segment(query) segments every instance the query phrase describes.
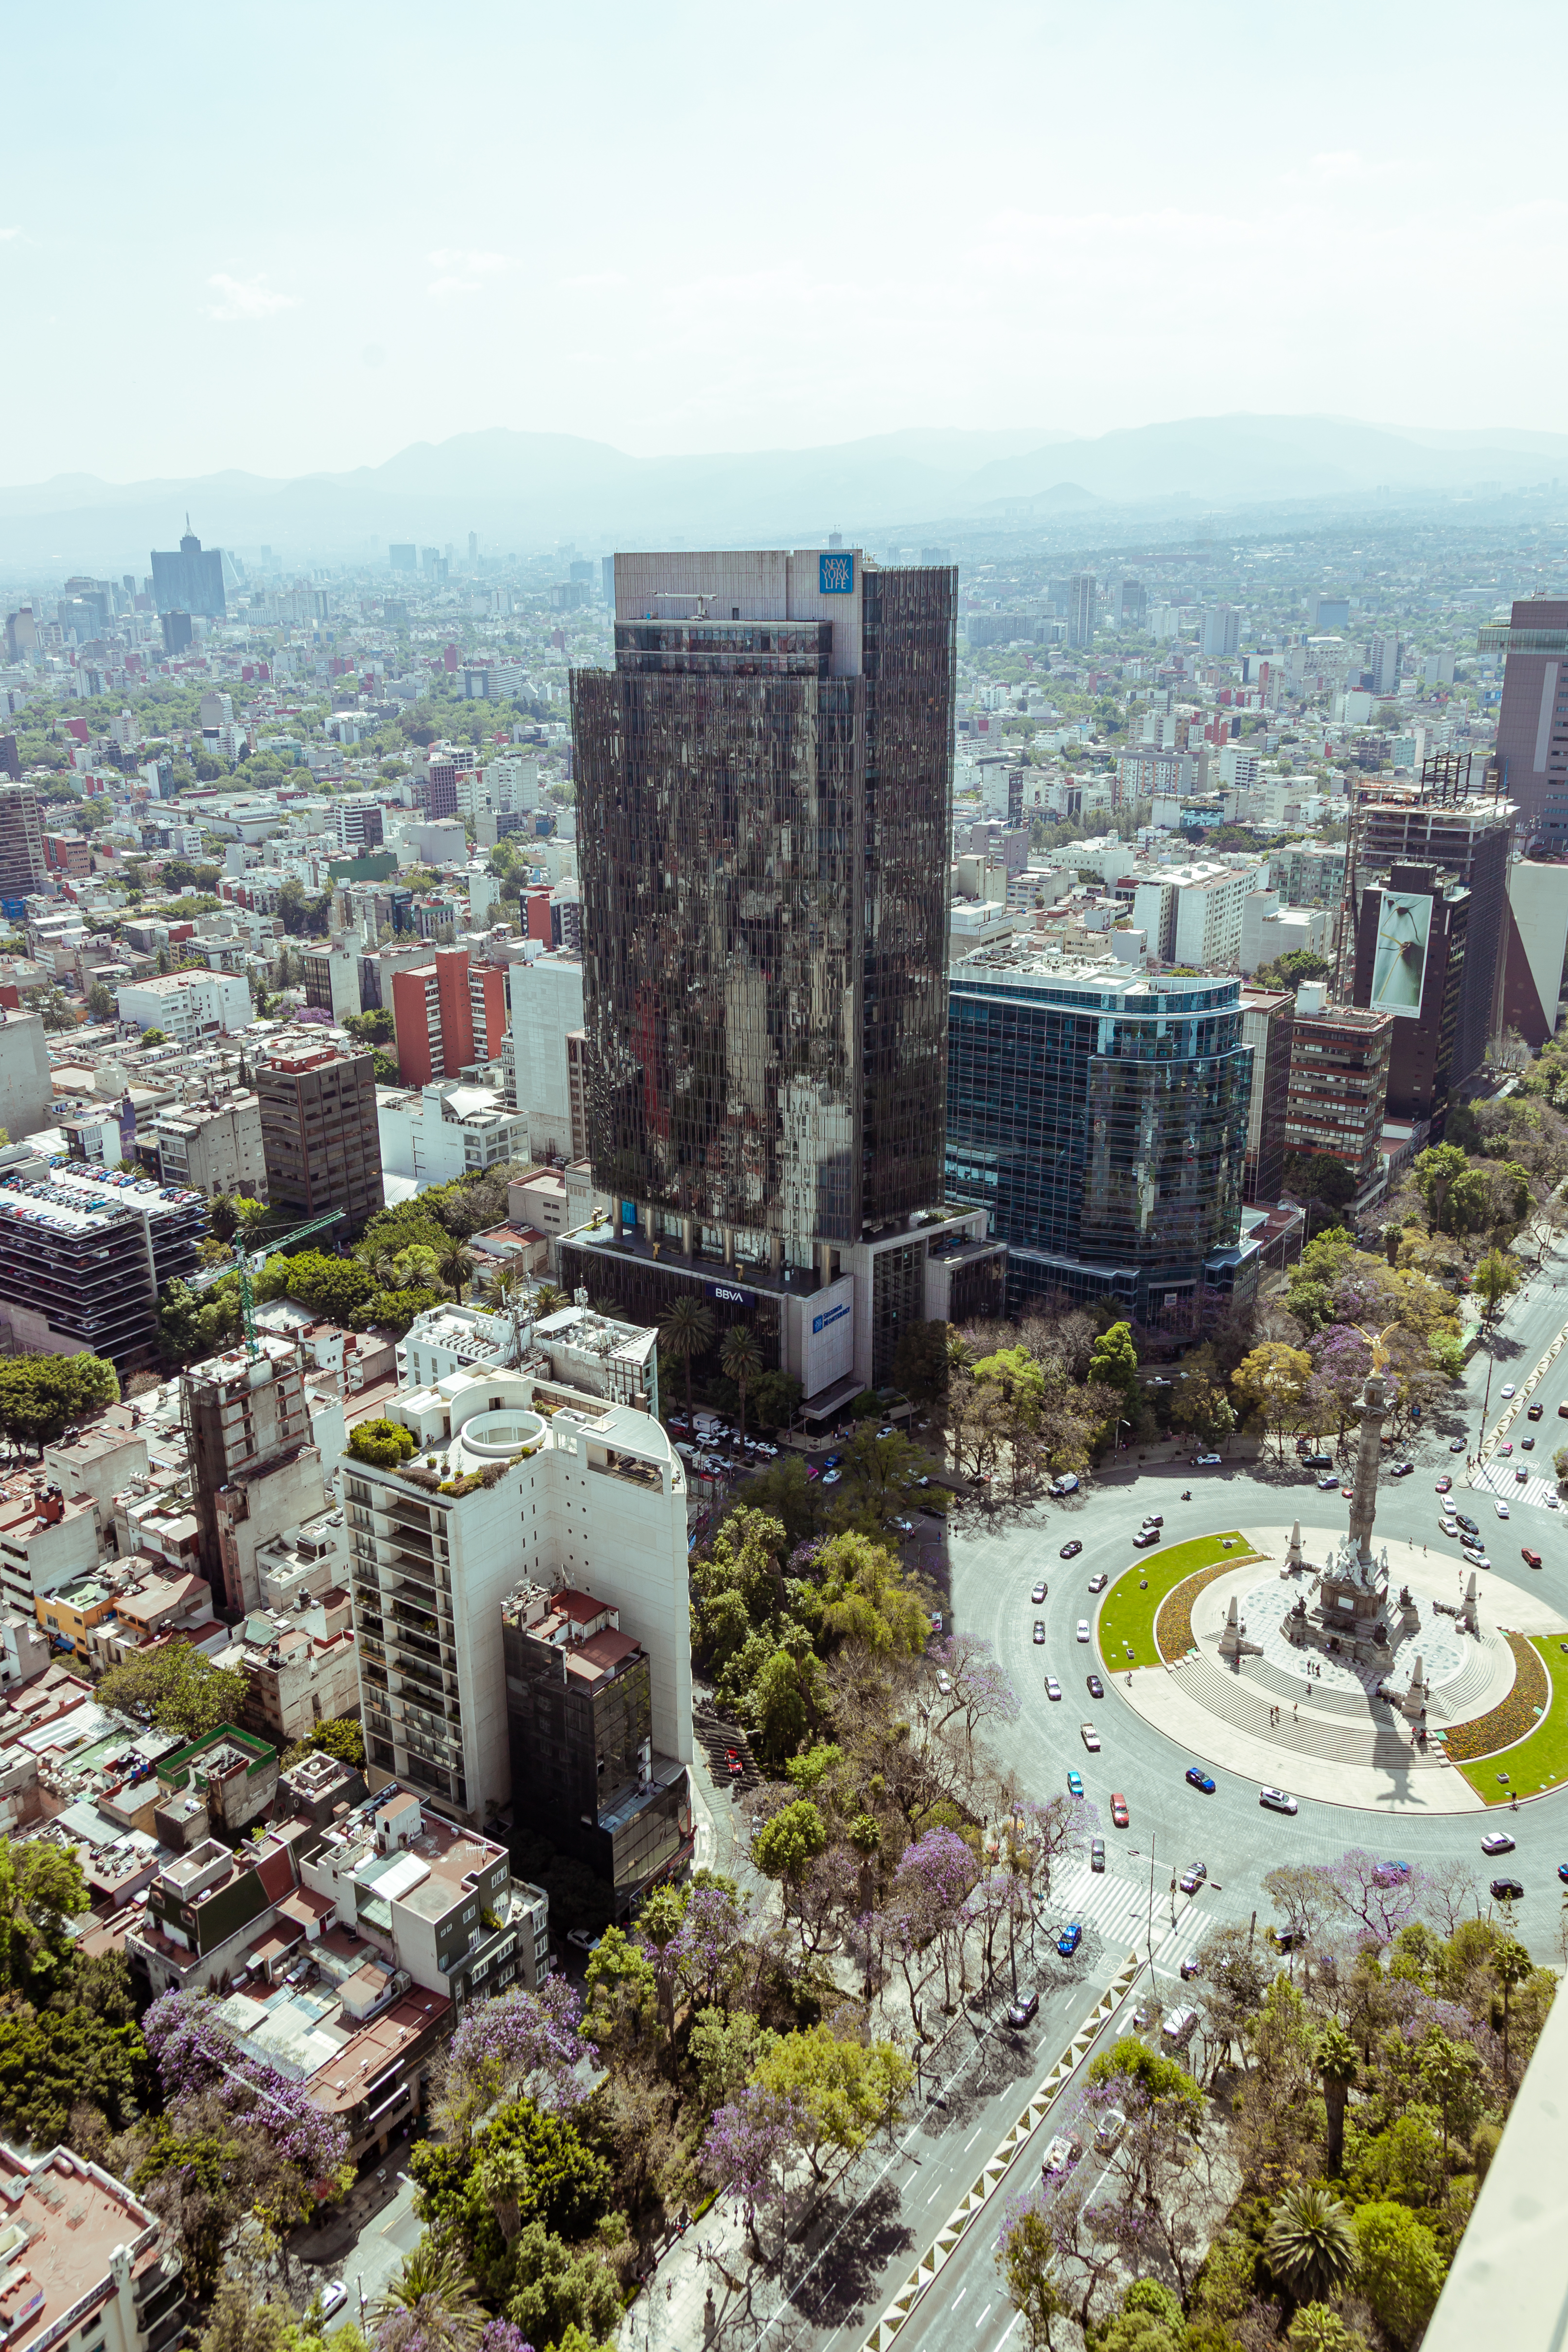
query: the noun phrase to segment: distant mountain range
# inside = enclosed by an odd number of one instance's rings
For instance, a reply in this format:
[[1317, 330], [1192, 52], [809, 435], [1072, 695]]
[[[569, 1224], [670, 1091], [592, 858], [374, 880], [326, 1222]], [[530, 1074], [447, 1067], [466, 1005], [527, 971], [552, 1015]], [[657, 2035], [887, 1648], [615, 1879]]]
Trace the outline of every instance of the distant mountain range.
[[1568, 475], [1568, 436], [1509, 430], [1444, 433], [1330, 417], [1236, 415], [1166, 423], [1086, 437], [1056, 432], [907, 431], [818, 448], [640, 459], [580, 436], [491, 429], [411, 446], [379, 467], [281, 480], [235, 471], [183, 479], [111, 484], [80, 474], [0, 491], [0, 577], [81, 569], [97, 573], [145, 572], [150, 548], [176, 545], [187, 509], [204, 541], [248, 551], [269, 544], [285, 565], [315, 557], [382, 558], [389, 540], [463, 546], [473, 529], [489, 551], [532, 549], [567, 538], [588, 550], [663, 543], [811, 541], [834, 529], [875, 546], [888, 536], [1024, 517], [1083, 515], [1087, 526], [1113, 510], [1225, 510], [1282, 501], [1509, 489]]

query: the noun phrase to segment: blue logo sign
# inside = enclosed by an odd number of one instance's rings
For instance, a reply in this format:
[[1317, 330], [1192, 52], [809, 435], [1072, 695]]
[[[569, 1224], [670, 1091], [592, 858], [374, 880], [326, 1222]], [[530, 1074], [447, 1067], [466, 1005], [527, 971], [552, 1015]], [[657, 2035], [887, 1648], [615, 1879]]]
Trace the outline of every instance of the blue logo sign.
[[849, 1314], [848, 1303], [841, 1302], [833, 1307], [814, 1318], [812, 1328], [814, 1334], [820, 1334], [823, 1329]]
[[821, 552], [819, 559], [819, 593], [822, 594], [847, 594], [852, 593], [854, 583], [854, 558], [852, 551]]

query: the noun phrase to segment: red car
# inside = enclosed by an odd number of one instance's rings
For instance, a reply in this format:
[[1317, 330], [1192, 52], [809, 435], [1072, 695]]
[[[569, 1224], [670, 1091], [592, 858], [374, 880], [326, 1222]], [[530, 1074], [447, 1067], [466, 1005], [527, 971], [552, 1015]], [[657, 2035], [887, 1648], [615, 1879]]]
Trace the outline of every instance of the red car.
[[1125, 1797], [1119, 1793], [1113, 1793], [1110, 1801], [1113, 1825], [1121, 1830], [1128, 1827], [1130, 1818]]
[[1521, 1549], [1521, 1557], [1527, 1565], [1533, 1570], [1540, 1570], [1542, 1566], [1542, 1553], [1524, 1546]]
[[737, 1751], [733, 1748], [726, 1748], [726, 1761], [727, 1769], [731, 1777], [739, 1777], [744, 1769], [743, 1762]]

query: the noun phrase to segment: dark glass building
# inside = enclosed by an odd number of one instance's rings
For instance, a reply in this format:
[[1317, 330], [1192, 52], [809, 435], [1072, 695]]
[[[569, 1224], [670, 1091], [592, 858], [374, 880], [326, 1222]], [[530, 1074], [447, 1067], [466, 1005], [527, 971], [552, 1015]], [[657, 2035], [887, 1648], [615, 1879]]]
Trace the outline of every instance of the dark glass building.
[[[616, 1230], [562, 1246], [564, 1276], [655, 1320], [681, 1284], [700, 1279], [713, 1307], [744, 1314], [772, 1360], [801, 1378], [809, 1395], [885, 1376], [902, 1323], [929, 1315], [930, 1226], [942, 1224], [947, 1003], [946, 955], [956, 573], [948, 567], [878, 569], [854, 550], [617, 555], [614, 670], [573, 673], [586, 1028], [594, 1076], [587, 1112], [594, 1180], [617, 1201]], [[984, 1243], [974, 1220], [956, 1238]]]
[[545, 1836], [558, 1850], [576, 1855], [613, 1886], [618, 1911], [625, 1911], [635, 1894], [691, 1859], [695, 1835], [686, 1767], [653, 1751], [649, 1657], [636, 1641], [620, 1632], [619, 1612], [591, 1595], [568, 1587], [547, 1594], [543, 1588], [525, 1582], [502, 1603], [502, 1631], [514, 1822]]
[[[1432, 1142], [1441, 1141], [1456, 1070], [1456, 1035], [1466, 976], [1473, 905], [1470, 892], [1445, 880], [1436, 865], [1395, 861], [1382, 883], [1368, 884], [1361, 892], [1356, 923], [1353, 1002], [1360, 1008], [1375, 1004], [1392, 1013], [1385, 1108], [1389, 1118], [1430, 1123]], [[1495, 964], [1496, 945], [1477, 936], [1477, 956]], [[1490, 1004], [1492, 975], [1488, 971], [1485, 994]]]
[[191, 532], [188, 524], [178, 551], [151, 551], [153, 600], [159, 614], [224, 617], [227, 612], [221, 550], [203, 550], [200, 539]]
[[1206, 1287], [1243, 1288], [1237, 1265], [1253, 1053], [1243, 1042], [1239, 980], [1146, 974], [1134, 966], [1000, 950], [973, 956], [956, 967], [951, 979], [946, 1186], [948, 1200], [986, 1206], [1009, 1252], [1009, 1307], [1057, 1291], [1081, 1300], [1109, 1297], [1137, 1320], [1180, 1328], [1197, 1325]]

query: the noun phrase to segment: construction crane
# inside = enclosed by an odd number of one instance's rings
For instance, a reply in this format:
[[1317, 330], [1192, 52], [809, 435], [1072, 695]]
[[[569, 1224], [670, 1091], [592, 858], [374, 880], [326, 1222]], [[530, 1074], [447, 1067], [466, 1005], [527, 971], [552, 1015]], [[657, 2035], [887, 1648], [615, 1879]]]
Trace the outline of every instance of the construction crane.
[[309, 1235], [321, 1233], [341, 1222], [345, 1213], [336, 1208], [300, 1225], [254, 1251], [247, 1250], [242, 1236], [236, 1235], [231, 1245], [234, 1269], [217, 1265], [197, 1278], [191, 1286], [197, 1290], [206, 1288], [232, 1269], [238, 1272], [243, 1325], [247, 1360], [255, 1362], [260, 1352], [255, 1326], [253, 1276], [271, 1256], [291, 1250]]

